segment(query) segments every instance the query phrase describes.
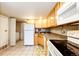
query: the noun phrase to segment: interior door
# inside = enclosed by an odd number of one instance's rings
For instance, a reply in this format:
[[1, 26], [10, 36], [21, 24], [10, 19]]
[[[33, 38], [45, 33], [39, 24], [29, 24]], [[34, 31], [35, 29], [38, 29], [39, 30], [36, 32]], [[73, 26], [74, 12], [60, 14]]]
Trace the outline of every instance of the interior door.
[[1, 39], [1, 46], [7, 45], [8, 43], [8, 18], [4, 16], [0, 16], [0, 26], [1, 32], [0, 30], [1, 35], [0, 33]]

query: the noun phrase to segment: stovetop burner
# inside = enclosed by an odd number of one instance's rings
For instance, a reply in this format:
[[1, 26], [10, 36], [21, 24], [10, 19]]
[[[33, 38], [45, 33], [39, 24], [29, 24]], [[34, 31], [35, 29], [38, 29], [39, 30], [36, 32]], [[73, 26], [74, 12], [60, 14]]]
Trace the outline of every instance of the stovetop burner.
[[53, 45], [63, 54], [61, 55], [68, 56], [75, 56], [75, 53], [71, 52], [67, 47], [67, 41], [65, 40], [50, 40]]

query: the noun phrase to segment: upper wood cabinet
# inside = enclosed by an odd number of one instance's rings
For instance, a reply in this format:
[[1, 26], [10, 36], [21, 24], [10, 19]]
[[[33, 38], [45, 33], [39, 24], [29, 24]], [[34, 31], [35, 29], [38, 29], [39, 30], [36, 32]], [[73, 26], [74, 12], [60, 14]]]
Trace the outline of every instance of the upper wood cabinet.
[[47, 22], [47, 27], [50, 27], [50, 19], [48, 19]]
[[63, 2], [57, 2], [48, 15], [46, 19], [43, 19], [39, 20], [41, 19], [36, 20], [35, 19], [33, 23], [33, 20], [30, 20], [29, 23], [31, 23], [35, 24], [35, 27], [38, 28], [45, 28], [57, 26], [57, 21], [56, 16], [57, 18], [57, 12], [59, 9], [63, 4]]
[[57, 2], [56, 4], [47, 17], [48, 19], [48, 24], [49, 22], [48, 27], [52, 27], [57, 26], [57, 17], [56, 19], [57, 15], [57, 12], [62, 5], [63, 7], [63, 2]]
[[35, 24], [36, 29], [37, 28], [41, 28], [41, 22], [39, 20], [35, 20], [34, 22]]
[[47, 19], [43, 19], [41, 23], [41, 27], [43, 28], [47, 28]]
[[32, 21], [34, 20], [28, 20], [27, 23], [29, 23], [34, 24], [36, 28], [47, 28], [48, 24], [47, 26], [48, 20], [47, 19], [43, 19], [39, 20], [40, 19], [36, 20]]
[[79, 2], [68, 2], [66, 3], [58, 10], [57, 15], [57, 25], [61, 25], [74, 22], [79, 21]]
[[53, 18], [53, 16], [51, 20], [51, 16], [47, 21], [47, 27], [50, 27], [55, 26], [55, 23]]

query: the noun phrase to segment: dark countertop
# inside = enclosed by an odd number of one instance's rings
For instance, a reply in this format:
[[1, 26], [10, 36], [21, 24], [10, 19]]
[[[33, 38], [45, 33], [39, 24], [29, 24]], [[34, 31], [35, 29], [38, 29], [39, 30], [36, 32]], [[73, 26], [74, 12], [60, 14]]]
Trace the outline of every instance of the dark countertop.
[[[43, 35], [45, 36], [47, 40], [67, 40], [67, 36], [64, 36], [51, 33], [47, 33]], [[79, 47], [79, 44], [74, 43], [68, 40], [68, 43], [70, 43], [75, 46]]]
[[51, 43], [63, 54], [61, 55], [68, 56], [75, 56], [75, 53], [74, 53], [70, 50], [67, 48], [67, 41], [65, 40], [50, 40]]
[[[67, 44], [71, 43], [71, 42], [67, 41], [67, 36], [61, 36], [61, 35], [53, 34], [53, 33], [46, 33], [44, 35], [46, 37], [46, 39], [51, 41], [60, 41], [60, 42], [66, 42], [65, 47], [67, 46]], [[65, 53], [66, 55], [70, 55], [71, 54], [71, 55], [76, 55], [74, 53], [71, 52], [71, 53], [69, 49], [65, 48], [65, 51], [63, 52], [62, 49], [59, 49], [63, 54]], [[65, 53], [65, 51], [70, 53]], [[62, 48], [62, 46], [60, 46]], [[64, 44], [61, 44], [64, 45]], [[74, 44], [72, 43], [74, 45]], [[75, 48], [75, 49], [77, 49]], [[58, 43], [58, 42], [57, 42]], [[53, 43], [54, 44], [54, 43]], [[64, 48], [64, 47], [63, 47]], [[63, 49], [64, 50], [64, 49]]]

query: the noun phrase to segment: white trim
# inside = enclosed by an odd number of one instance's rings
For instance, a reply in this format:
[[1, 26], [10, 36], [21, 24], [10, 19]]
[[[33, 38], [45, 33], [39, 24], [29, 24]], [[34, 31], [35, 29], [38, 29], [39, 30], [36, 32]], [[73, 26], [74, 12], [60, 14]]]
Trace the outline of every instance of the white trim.
[[48, 42], [48, 49], [51, 53], [53, 57], [53, 55], [56, 56], [63, 56], [55, 46], [49, 41]]

